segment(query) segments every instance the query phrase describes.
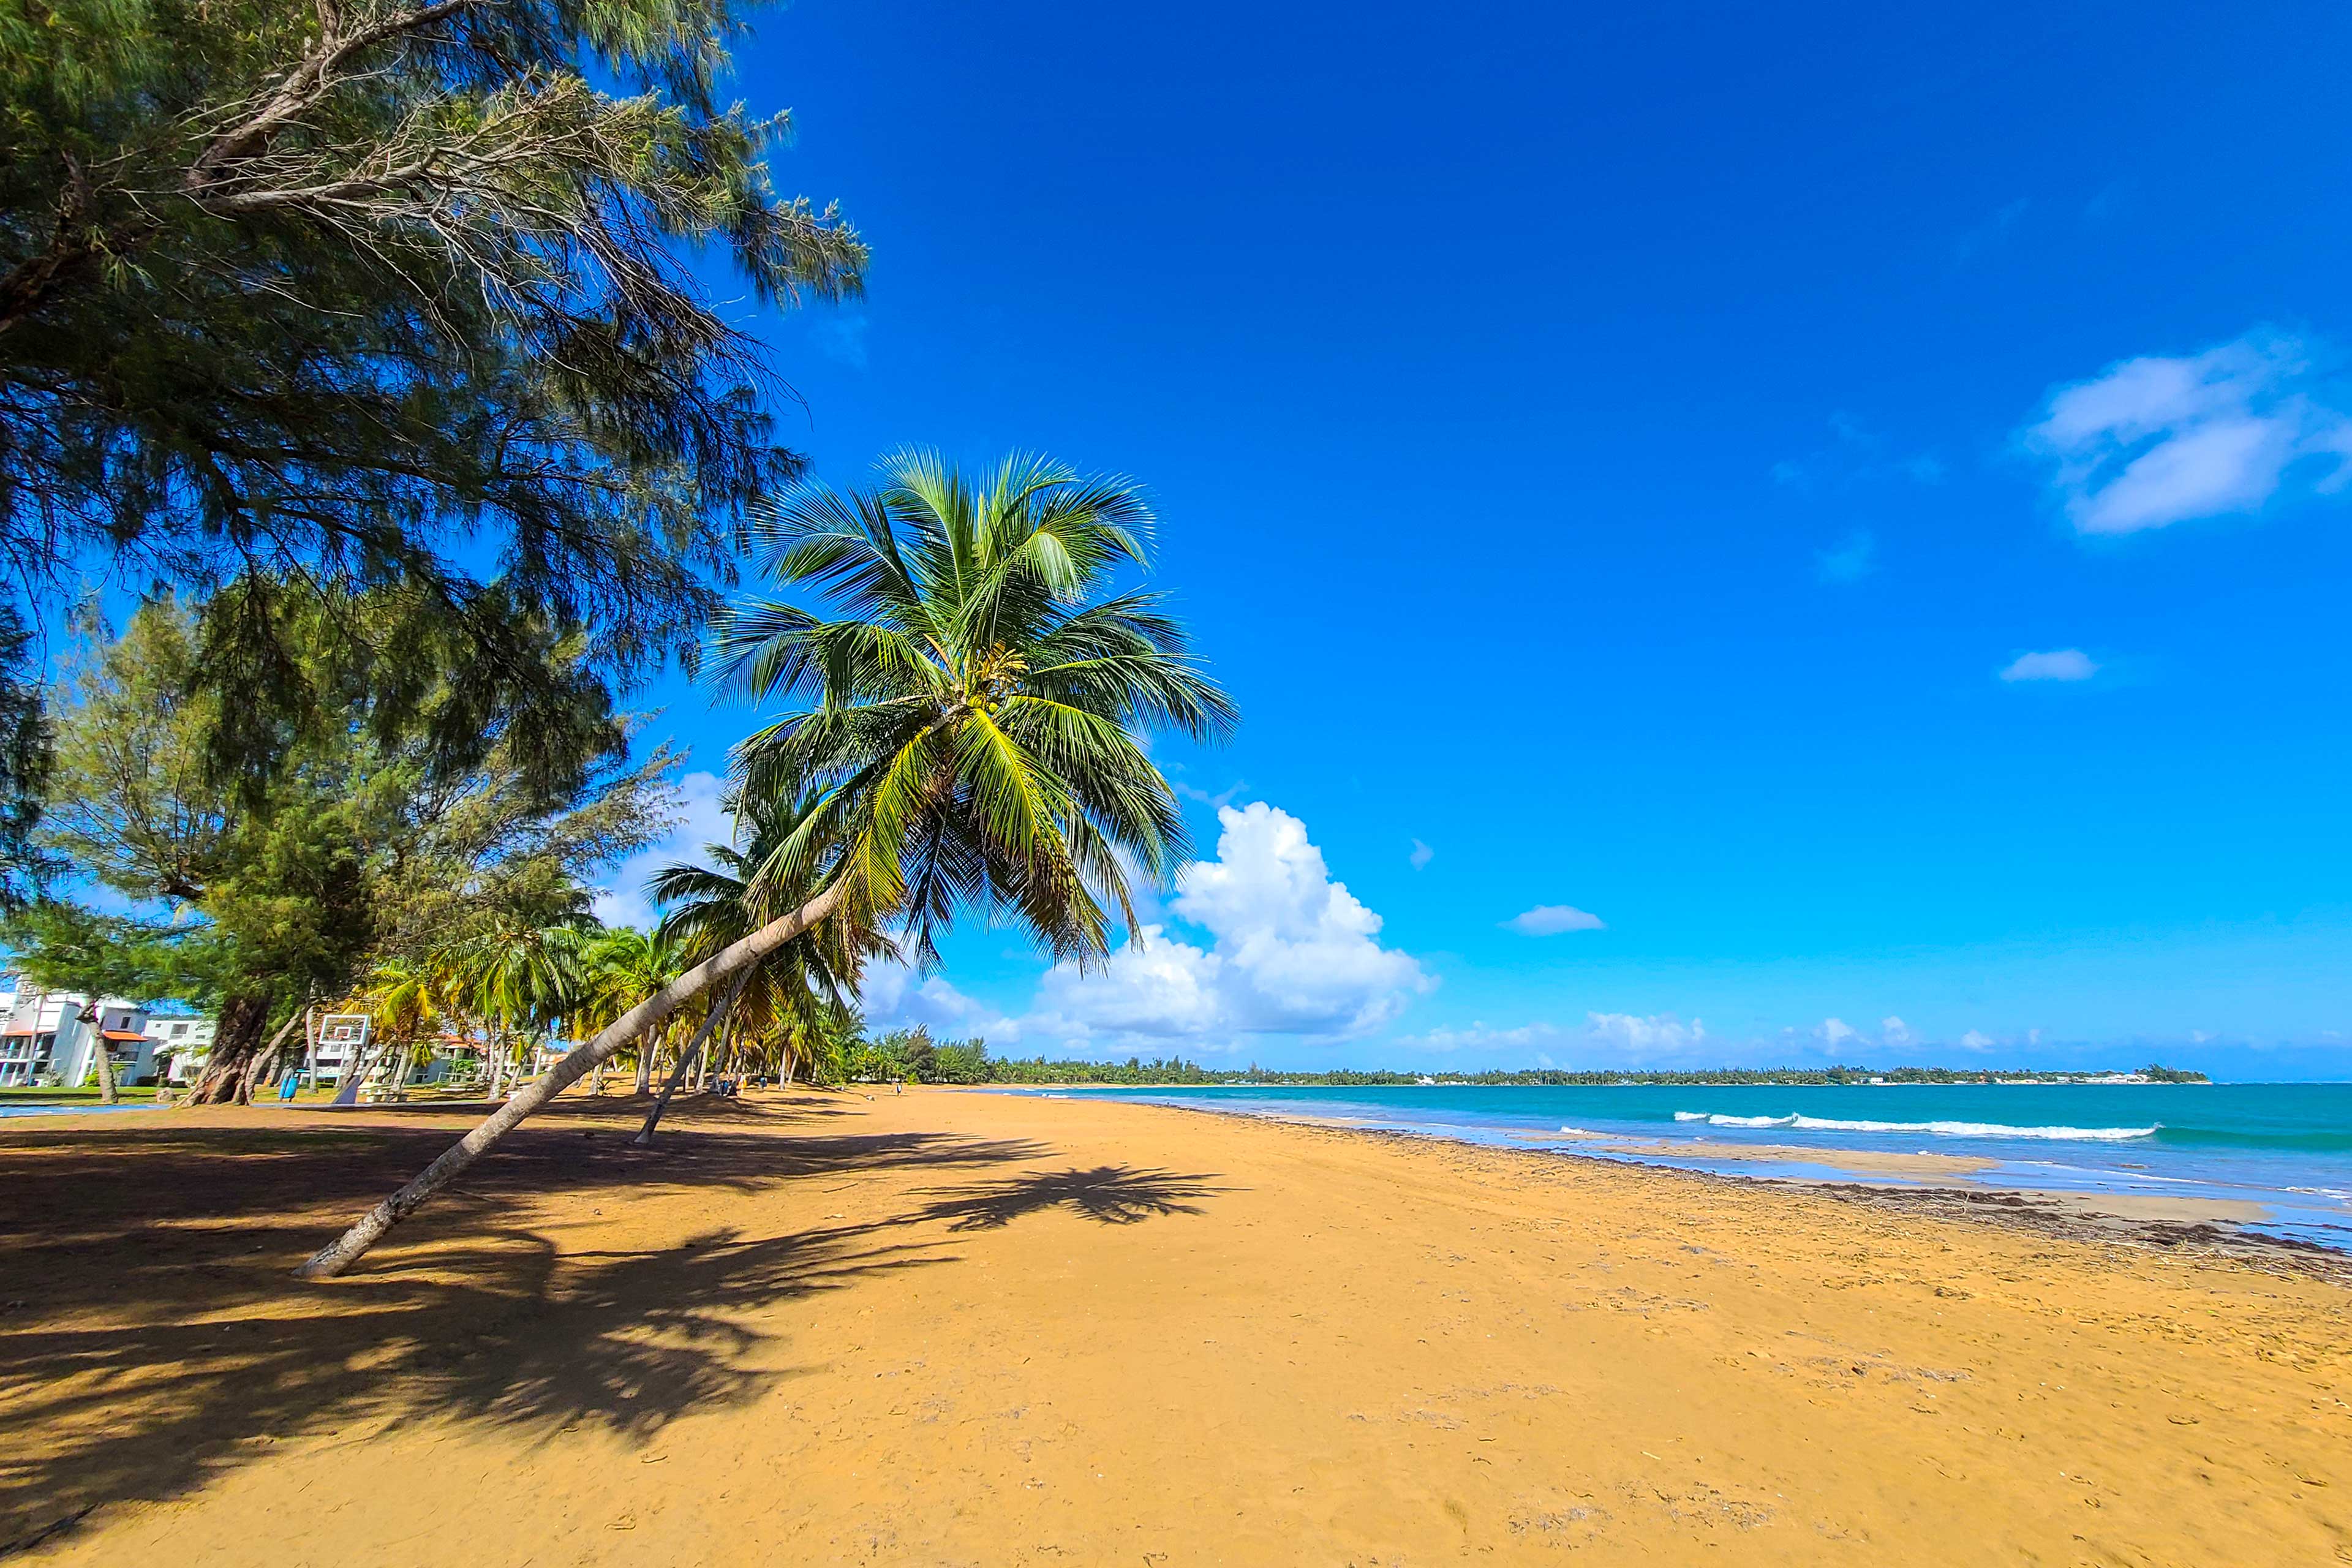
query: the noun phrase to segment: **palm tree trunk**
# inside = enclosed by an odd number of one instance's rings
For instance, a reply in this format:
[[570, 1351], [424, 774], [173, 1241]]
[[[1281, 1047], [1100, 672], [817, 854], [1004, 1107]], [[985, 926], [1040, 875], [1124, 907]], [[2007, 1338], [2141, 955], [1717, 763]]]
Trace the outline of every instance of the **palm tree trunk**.
[[648, 1028], [640, 1043], [637, 1057], [633, 1097], [643, 1097], [651, 1092], [651, 1079], [656, 1045], [655, 1030]]
[[656, 1125], [689, 1068], [700, 1056], [707, 1037], [725, 1010], [731, 1008], [749, 978], [749, 971], [739, 976], [721, 1005], [712, 1008], [677, 1063], [655, 1105], [650, 1109], [641, 1131], [632, 1142], [636, 1145], [648, 1146], [652, 1143]]
[[743, 972], [834, 913], [843, 900], [846, 888], [838, 881], [795, 911], [772, 921], [693, 968], [628, 1011], [585, 1047], [570, 1053], [551, 1069], [507, 1101], [408, 1184], [372, 1209], [337, 1239], [309, 1258], [297, 1272], [303, 1278], [329, 1278], [343, 1272], [394, 1227], [467, 1168], [513, 1128], [645, 1030], [657, 1025], [716, 982]]

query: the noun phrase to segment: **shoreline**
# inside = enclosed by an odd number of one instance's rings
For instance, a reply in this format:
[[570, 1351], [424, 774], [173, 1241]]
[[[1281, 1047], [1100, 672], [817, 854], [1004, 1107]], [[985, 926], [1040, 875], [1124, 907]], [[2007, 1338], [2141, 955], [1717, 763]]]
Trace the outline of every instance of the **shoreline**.
[[[1332, 1099], [1311, 1103], [1237, 1098], [1208, 1103], [1160, 1089], [1097, 1087], [1074, 1092], [1080, 1098], [1312, 1126], [1440, 1139], [1473, 1147], [1511, 1146], [1570, 1157], [1811, 1188], [1869, 1186], [1898, 1198], [1927, 1199], [1955, 1212], [2013, 1211], [2034, 1223], [2072, 1222], [2083, 1235], [2176, 1246], [2190, 1241], [2269, 1252], [2311, 1253], [2352, 1261], [2352, 1216], [2338, 1190], [2155, 1173], [2143, 1158], [2118, 1169], [2018, 1157], [2026, 1150], [2058, 1152], [2042, 1134], [2072, 1129], [2021, 1129], [2015, 1149], [1988, 1152], [2004, 1142], [1995, 1133], [1953, 1140], [1969, 1152], [1855, 1147], [1847, 1144], [1736, 1141], [1702, 1132], [1668, 1136], [1648, 1131], [1600, 1131], [1571, 1125], [1545, 1128], [1415, 1117], [1412, 1105]], [[990, 1085], [981, 1092], [1064, 1096], [1068, 1090]], [[1517, 1112], [1531, 1121], [1594, 1112], [1556, 1108]], [[2114, 1138], [2083, 1134], [2084, 1152], [2123, 1147]], [[1779, 1122], [1740, 1119], [1728, 1124], [1776, 1132]]]
[[[2352, 1285], [2352, 1250], [2243, 1227], [2261, 1206], [2252, 1202], [2063, 1192], [1992, 1184], [1959, 1186], [1843, 1180], [1833, 1175], [1754, 1174], [1675, 1163], [1691, 1145], [1655, 1145], [1657, 1159], [1627, 1159], [1584, 1152], [1576, 1145], [1608, 1134], [1507, 1133], [1507, 1142], [1462, 1137], [1443, 1127], [1413, 1129], [1354, 1125], [1340, 1120], [1121, 1100], [1113, 1101], [1196, 1115], [1261, 1122], [1323, 1134], [1443, 1144], [1500, 1154], [1559, 1159], [1604, 1169], [1629, 1170], [1742, 1188], [1817, 1193], [1842, 1201], [1955, 1223], [1992, 1225], [2064, 1240], [2200, 1256], [2257, 1267], [2277, 1264], [2300, 1276]], [[1701, 1156], [1733, 1162], [1807, 1163], [1864, 1175], [1874, 1171], [1915, 1176], [1951, 1173], [1952, 1167], [1994, 1164], [1956, 1155], [1884, 1155], [1870, 1152], [1763, 1145], [1717, 1146], [1732, 1152]]]

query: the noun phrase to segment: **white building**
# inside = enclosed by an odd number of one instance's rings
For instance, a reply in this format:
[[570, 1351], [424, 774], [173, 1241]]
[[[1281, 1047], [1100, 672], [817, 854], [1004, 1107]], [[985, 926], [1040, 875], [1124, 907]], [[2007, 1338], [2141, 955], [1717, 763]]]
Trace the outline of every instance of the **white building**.
[[[0, 993], [0, 1086], [28, 1086], [50, 1082], [73, 1089], [95, 1080], [96, 1049], [107, 1048], [119, 1083], [128, 1086], [155, 1080], [153, 1042], [144, 1031], [146, 1014], [139, 1005], [122, 998], [100, 998], [94, 1007], [86, 994], [45, 991], [7, 977]], [[85, 1010], [96, 1016], [84, 1020]]]
[[[216, 1037], [217, 1020], [210, 1017], [161, 1016], [148, 1019], [144, 1032], [152, 1045], [159, 1081], [181, 1086], [194, 1081], [202, 1071]], [[301, 1068], [312, 1083], [321, 1086], [338, 1084], [343, 1073], [364, 1051], [367, 1036], [363, 1018], [331, 1014], [319, 1021], [318, 1037]]]
[[216, 1021], [208, 1017], [150, 1017], [144, 1028], [156, 1066], [157, 1082], [183, 1085], [192, 1082], [201, 1071], [211, 1048], [216, 1030]]

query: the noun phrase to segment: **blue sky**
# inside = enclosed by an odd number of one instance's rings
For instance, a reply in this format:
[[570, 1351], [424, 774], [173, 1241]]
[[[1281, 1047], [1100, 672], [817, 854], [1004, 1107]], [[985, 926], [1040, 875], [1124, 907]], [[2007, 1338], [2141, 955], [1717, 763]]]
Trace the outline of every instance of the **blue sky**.
[[[1146, 480], [1162, 519], [1160, 570], [1246, 719], [1230, 749], [1164, 752], [1191, 801], [1205, 871], [1158, 915], [1160, 940], [1093, 978], [1053, 973], [1006, 931], [960, 932], [939, 976], [876, 976], [875, 1017], [986, 1032], [1004, 1049], [1323, 1065], [2170, 1059], [2232, 1077], [2347, 1077], [2352, 1033], [2352, 785], [2345, 600], [2352, 580], [2352, 207], [2337, 78], [2352, 16], [2332, 6], [1984, 5], [1947, 13], [1871, 5], [990, 7], [806, 0], [761, 18], [741, 56], [745, 98], [797, 117], [778, 183], [843, 205], [876, 248], [868, 300], [761, 324], [807, 405], [785, 427], [837, 483], [904, 442], [979, 462], [1017, 447]], [[752, 721], [673, 680], [650, 694], [702, 770]]]

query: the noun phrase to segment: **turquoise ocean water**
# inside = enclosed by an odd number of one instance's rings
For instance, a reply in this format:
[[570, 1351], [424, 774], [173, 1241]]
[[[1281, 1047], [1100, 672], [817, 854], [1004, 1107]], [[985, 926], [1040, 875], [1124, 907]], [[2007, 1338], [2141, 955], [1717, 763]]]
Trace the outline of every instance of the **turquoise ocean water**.
[[[1738, 1142], [1791, 1148], [1966, 1155], [1996, 1162], [1971, 1179], [1976, 1184], [2054, 1191], [2244, 1200], [2263, 1205], [2265, 1218], [2251, 1227], [2352, 1251], [2352, 1084], [2232, 1084], [2197, 1086], [1954, 1086], [1622, 1088], [1419, 1087], [1086, 1089], [1066, 1092], [1530, 1146], [1524, 1135], [1571, 1131], [1666, 1143]], [[1564, 1142], [1562, 1150], [1748, 1175], [1855, 1180], [1856, 1176], [1807, 1162], [1708, 1161], [1702, 1153], [1616, 1154]]]

